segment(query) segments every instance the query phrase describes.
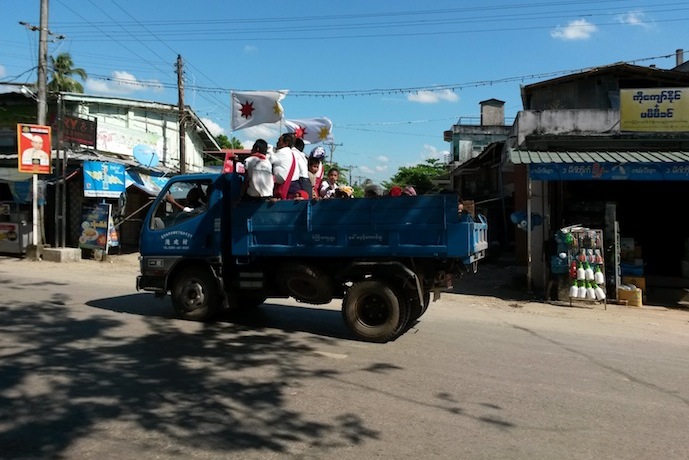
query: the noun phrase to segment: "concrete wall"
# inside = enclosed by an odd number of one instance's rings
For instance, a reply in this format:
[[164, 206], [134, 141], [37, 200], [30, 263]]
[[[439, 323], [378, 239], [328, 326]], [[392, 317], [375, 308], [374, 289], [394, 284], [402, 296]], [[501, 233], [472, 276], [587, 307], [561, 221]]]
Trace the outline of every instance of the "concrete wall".
[[552, 134], [561, 135], [570, 134], [583, 135], [601, 133], [605, 133], [609, 135], [619, 134], [620, 111], [615, 109], [600, 110], [588, 109], [581, 109], [577, 110], [554, 110], [532, 111], [520, 111], [514, 123], [513, 132], [516, 136], [516, 145], [522, 145], [529, 134]]

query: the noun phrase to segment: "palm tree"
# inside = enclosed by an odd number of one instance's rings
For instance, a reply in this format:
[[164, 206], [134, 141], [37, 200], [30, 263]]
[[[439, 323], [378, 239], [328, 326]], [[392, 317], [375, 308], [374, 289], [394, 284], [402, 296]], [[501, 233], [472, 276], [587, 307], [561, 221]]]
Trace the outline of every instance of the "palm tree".
[[73, 75], [79, 76], [83, 80], [87, 80], [87, 74], [85, 70], [81, 68], [73, 68], [73, 62], [70, 53], [61, 53], [56, 58], [50, 57], [49, 62], [50, 81], [47, 86], [48, 90], [54, 92], [62, 91], [69, 92], [83, 93], [84, 89], [81, 83], [72, 78]]

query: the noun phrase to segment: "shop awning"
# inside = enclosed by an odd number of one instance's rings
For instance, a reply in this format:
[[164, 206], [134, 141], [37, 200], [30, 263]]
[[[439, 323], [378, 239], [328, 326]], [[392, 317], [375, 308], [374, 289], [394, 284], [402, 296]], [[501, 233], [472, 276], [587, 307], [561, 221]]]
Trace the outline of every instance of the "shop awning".
[[664, 180], [679, 181], [689, 181], [689, 152], [677, 151], [592, 151], [585, 152], [571, 151], [552, 151], [510, 150], [508, 154], [510, 161], [516, 165], [529, 165], [530, 178], [534, 180], [631, 180], [660, 181]]

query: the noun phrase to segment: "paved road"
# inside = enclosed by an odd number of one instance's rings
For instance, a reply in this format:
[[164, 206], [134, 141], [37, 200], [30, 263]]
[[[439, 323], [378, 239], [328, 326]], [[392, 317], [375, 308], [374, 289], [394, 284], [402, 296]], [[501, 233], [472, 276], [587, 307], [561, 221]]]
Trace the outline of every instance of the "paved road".
[[689, 312], [659, 308], [566, 308], [510, 297], [497, 276], [463, 280], [487, 287], [488, 293], [450, 294], [434, 304], [418, 325], [394, 342], [381, 345], [353, 341], [342, 323], [337, 303], [318, 309], [288, 301], [270, 302], [249, 317], [202, 324], [173, 319], [169, 300], [134, 291], [135, 264], [130, 256], [108, 262], [83, 261], [73, 265], [0, 258], [0, 458], [101, 458], [282, 459], [337, 458], [346, 459], [455, 458], [488, 459], [689, 458]]

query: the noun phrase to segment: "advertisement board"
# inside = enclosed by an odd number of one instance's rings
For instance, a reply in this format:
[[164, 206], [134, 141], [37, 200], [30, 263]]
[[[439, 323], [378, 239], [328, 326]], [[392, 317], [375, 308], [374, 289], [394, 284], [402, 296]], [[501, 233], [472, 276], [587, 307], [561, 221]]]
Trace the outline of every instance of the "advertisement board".
[[125, 166], [120, 164], [96, 161], [85, 161], [82, 166], [84, 174], [83, 177], [84, 197], [119, 198], [120, 195], [125, 192]]
[[18, 166], [19, 172], [37, 174], [50, 174], [52, 170], [51, 145], [51, 126], [23, 124], [17, 124]]
[[109, 247], [119, 246], [118, 236], [112, 219], [111, 210], [112, 204], [101, 203], [96, 205], [84, 206], [82, 212], [81, 234], [79, 238], [79, 247], [86, 249], [106, 249]]
[[642, 89], [620, 89], [620, 131], [660, 132], [689, 131], [689, 88], [644, 88]]

